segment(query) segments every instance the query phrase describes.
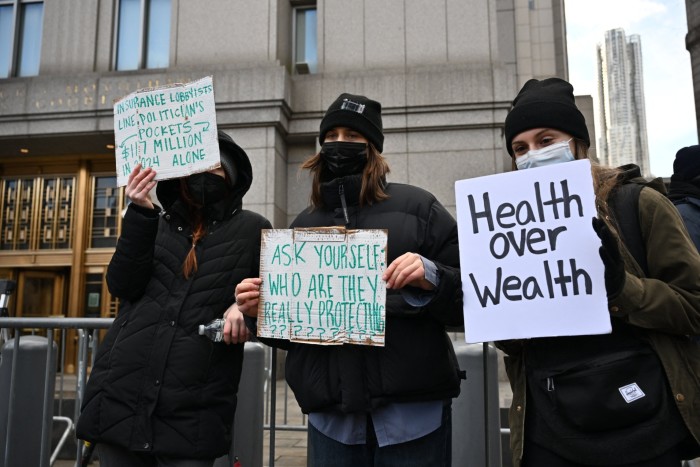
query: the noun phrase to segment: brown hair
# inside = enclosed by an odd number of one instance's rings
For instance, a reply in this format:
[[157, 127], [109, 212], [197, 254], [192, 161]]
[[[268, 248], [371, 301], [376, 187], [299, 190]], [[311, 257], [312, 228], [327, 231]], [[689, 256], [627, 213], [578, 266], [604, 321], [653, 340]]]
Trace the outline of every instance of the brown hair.
[[195, 249], [197, 243], [204, 235], [206, 231], [202, 214], [202, 206], [195, 201], [192, 197], [187, 186], [185, 177], [180, 180], [180, 196], [184, 201], [188, 208], [192, 231], [192, 246], [183, 263], [182, 270], [184, 278], [188, 280], [193, 274], [197, 272], [198, 267]]
[[[386, 176], [390, 171], [388, 164], [385, 159], [378, 151], [373, 144], [368, 143], [367, 156], [367, 163], [362, 174], [362, 184], [359, 201], [361, 206], [368, 205], [387, 199], [389, 196], [384, 190], [384, 186], [386, 182]], [[323, 172], [325, 171], [325, 165], [319, 152], [306, 160], [300, 168], [309, 170], [313, 176], [310, 203], [313, 208], [319, 208], [323, 206], [321, 194], [321, 185]]]

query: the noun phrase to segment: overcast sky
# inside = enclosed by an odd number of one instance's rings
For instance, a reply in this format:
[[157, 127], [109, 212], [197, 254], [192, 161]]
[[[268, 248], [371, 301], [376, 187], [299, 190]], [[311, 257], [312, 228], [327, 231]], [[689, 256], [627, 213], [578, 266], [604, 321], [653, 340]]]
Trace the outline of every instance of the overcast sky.
[[643, 64], [643, 74], [651, 171], [656, 176], [670, 176], [676, 151], [682, 147], [698, 143], [695, 115], [690, 56], [685, 47], [687, 25], [684, 0], [565, 0], [569, 62], [569, 78], [577, 95], [588, 94], [593, 96], [597, 119], [598, 105], [596, 61], [596, 44], [604, 42], [604, 31], [615, 28], [624, 28], [626, 35], [637, 34], [641, 37]]

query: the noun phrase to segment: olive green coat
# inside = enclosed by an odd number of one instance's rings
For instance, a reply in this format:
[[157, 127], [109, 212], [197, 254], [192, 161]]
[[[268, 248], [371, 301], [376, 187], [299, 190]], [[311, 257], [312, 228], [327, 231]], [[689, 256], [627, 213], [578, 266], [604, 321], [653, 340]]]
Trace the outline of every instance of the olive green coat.
[[[651, 188], [643, 188], [639, 198], [639, 220], [642, 236], [646, 246], [649, 277], [645, 278], [639, 267], [627, 250], [623, 248], [622, 254], [626, 264], [626, 279], [622, 292], [608, 304], [611, 315], [622, 318], [629, 323], [644, 330], [643, 335], [661, 359], [677, 406], [690, 432], [700, 443], [700, 343], [689, 340], [688, 335], [700, 335], [700, 257], [691, 240], [676, 209], [663, 195]], [[514, 466], [519, 467], [523, 455], [526, 390], [525, 366], [526, 340], [498, 341], [497, 346], [507, 354], [504, 360], [513, 393], [513, 399], [509, 415], [511, 446]]]

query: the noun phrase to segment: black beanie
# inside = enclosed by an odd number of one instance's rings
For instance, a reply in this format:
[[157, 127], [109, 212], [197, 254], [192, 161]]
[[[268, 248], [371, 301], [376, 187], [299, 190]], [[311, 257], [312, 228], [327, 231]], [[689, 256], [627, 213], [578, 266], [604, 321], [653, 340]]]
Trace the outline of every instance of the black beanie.
[[700, 175], [700, 145], [692, 145], [694, 146], [685, 147], [679, 150], [676, 154], [673, 166], [673, 172], [672, 180], [689, 181]]
[[343, 93], [330, 105], [323, 118], [320, 125], [319, 142], [323, 144], [327, 132], [335, 127], [346, 127], [357, 131], [365, 137], [381, 153], [383, 149], [383, 142], [384, 138], [381, 114], [381, 104], [364, 96]]
[[514, 156], [511, 144], [514, 137], [525, 131], [536, 128], [550, 128], [562, 131], [584, 141], [590, 148], [590, 140], [584, 117], [576, 106], [572, 85], [566, 81], [558, 78], [550, 78], [542, 80], [532, 79], [526, 82], [512, 103], [512, 107], [505, 120], [505, 128], [506, 148], [510, 155]]

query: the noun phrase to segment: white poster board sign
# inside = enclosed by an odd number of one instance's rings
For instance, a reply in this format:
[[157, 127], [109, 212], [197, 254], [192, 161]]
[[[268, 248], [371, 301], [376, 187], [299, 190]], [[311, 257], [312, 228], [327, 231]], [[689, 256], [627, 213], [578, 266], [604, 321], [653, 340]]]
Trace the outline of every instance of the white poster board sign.
[[604, 267], [599, 255], [600, 241], [592, 227], [592, 218], [596, 216], [595, 200], [590, 164], [588, 159], [538, 168], [457, 181], [455, 185], [462, 285], [464, 294], [465, 340], [472, 343], [521, 338], [610, 333], [611, 327], [604, 281]]
[[176, 178], [216, 168], [220, 163], [212, 76], [208, 76], [199, 80], [184, 84], [176, 84], [155, 88], [143, 89], [130, 94], [115, 102], [114, 109], [115, 151], [117, 182], [119, 187], [127, 184], [129, 174], [139, 162], [143, 168], [153, 168], [156, 172], [156, 180]]
[[286, 339], [291, 341], [325, 345], [346, 343], [379, 346], [384, 346], [385, 328], [386, 284], [381, 278], [386, 269], [387, 230], [346, 230], [341, 227], [308, 229], [267, 229], [262, 231], [260, 266], [261, 280], [257, 336]]

